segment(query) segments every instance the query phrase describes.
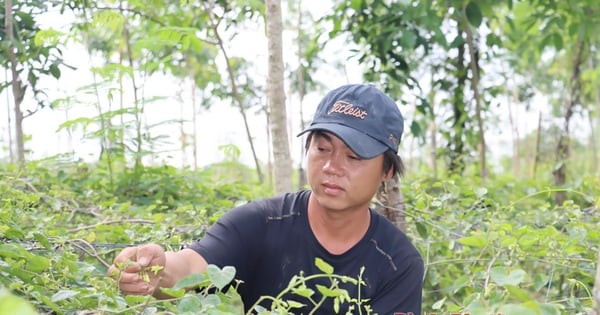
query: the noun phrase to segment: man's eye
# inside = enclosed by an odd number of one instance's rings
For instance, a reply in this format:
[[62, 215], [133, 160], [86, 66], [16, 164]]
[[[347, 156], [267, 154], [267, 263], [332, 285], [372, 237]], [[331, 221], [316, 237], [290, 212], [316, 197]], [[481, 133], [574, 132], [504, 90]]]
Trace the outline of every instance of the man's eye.
[[352, 155], [348, 155], [348, 159], [349, 158], [353, 160], [361, 160], [361, 158], [357, 156]]

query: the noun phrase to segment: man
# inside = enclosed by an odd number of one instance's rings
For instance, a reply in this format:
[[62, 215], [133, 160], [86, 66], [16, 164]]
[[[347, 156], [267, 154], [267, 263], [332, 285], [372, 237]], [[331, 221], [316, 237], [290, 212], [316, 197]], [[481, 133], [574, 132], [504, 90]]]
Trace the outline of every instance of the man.
[[[424, 268], [421, 256], [403, 233], [381, 215], [368, 208], [380, 184], [403, 170], [397, 151], [403, 130], [403, 118], [395, 103], [385, 94], [371, 85], [352, 84], [342, 86], [329, 92], [319, 104], [310, 126], [299, 135], [307, 134], [307, 177], [311, 189], [250, 203], [231, 210], [222, 216], [208, 231], [203, 239], [180, 251], [165, 253], [161, 247], [153, 244], [125, 249], [115, 258], [115, 262], [136, 261], [120, 274], [120, 290], [126, 294], [151, 294], [162, 297], [159, 287], [170, 287], [185, 276], [205, 271], [208, 264], [236, 267], [236, 280], [242, 281], [238, 288], [247, 311], [261, 296], [275, 296], [285, 289], [293, 276], [301, 273], [305, 276], [323, 273], [315, 265], [315, 259], [320, 258], [333, 267], [335, 274], [348, 276], [356, 279], [364, 266], [363, 286], [343, 282], [339, 286], [349, 291], [350, 297], [367, 301], [373, 312], [381, 315], [394, 314], [420, 314]], [[150, 282], [143, 281], [137, 274], [142, 267], [165, 266], [157, 275], [150, 274]], [[285, 297], [307, 304], [306, 308], [294, 310], [294, 314], [308, 314], [314, 306], [310, 300], [294, 295]], [[334, 306], [330, 297], [318, 310], [318, 314], [334, 314]], [[344, 315], [350, 306], [347, 302], [340, 305], [340, 313]], [[306, 284], [319, 294], [315, 284], [328, 284], [315, 281]], [[117, 268], [113, 265], [108, 272], [114, 273]]]

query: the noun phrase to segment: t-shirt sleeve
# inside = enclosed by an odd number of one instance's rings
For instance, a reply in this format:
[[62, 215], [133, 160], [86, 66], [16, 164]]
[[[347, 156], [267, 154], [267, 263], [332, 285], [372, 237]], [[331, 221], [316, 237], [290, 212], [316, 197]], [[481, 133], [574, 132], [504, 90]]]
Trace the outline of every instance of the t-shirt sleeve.
[[394, 277], [383, 286], [382, 291], [378, 293], [376, 298], [371, 301], [371, 305], [373, 312], [380, 315], [403, 314], [412, 314], [416, 315], [421, 314], [422, 292], [422, 287], [424, 271], [424, 266], [423, 261], [420, 255], [414, 255], [405, 260], [403, 267], [400, 268]]
[[218, 265], [221, 268], [227, 266], [232, 266], [236, 268], [236, 279], [246, 280], [253, 267], [253, 253], [260, 244], [264, 230], [264, 226], [265, 222], [264, 215], [260, 210], [265, 206], [262, 202], [254, 202], [235, 208], [227, 212], [212, 225], [202, 239], [188, 246], [197, 252], [210, 264]]

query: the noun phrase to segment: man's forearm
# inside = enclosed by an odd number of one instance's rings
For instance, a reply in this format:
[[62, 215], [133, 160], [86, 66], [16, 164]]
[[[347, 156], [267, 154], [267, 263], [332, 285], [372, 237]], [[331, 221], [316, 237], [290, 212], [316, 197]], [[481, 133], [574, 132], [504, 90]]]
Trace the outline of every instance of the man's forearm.
[[185, 277], [192, 274], [205, 272], [207, 265], [207, 263], [203, 257], [193, 250], [189, 249], [185, 249], [175, 252], [166, 252], [166, 262], [164, 268], [160, 274], [160, 280], [157, 287], [154, 291], [153, 296], [159, 299], [167, 299], [172, 297], [162, 292], [159, 288], [171, 288], [179, 281]]

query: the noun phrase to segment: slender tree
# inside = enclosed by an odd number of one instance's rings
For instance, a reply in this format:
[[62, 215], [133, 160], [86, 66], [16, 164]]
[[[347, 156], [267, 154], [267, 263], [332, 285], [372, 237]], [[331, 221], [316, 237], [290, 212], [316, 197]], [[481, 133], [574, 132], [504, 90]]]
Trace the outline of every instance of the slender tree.
[[23, 101], [26, 89], [26, 85], [21, 80], [17, 68], [19, 66], [14, 46], [13, 13], [13, 5], [12, 0], [6, 0], [4, 5], [5, 9], [5, 13], [4, 15], [6, 39], [8, 44], [8, 53], [11, 76], [12, 76], [11, 82], [14, 105], [14, 120], [16, 143], [16, 156], [19, 163], [24, 163], [25, 159], [24, 151], [23, 126], [23, 113], [21, 109], [21, 105]]
[[287, 116], [286, 112], [283, 74], [284, 70], [282, 46], [282, 34], [283, 28], [282, 23], [281, 0], [267, 0], [265, 3], [266, 9], [265, 14], [268, 43], [268, 61], [267, 96], [271, 128], [274, 162], [275, 193], [280, 194], [291, 190], [292, 186], [291, 177], [292, 165], [290, 155], [287, 127]]
[[[52, 3], [38, 0], [17, 1], [10, 0], [0, 3], [3, 13], [0, 17], [1, 24], [4, 28], [4, 32], [0, 32], [0, 58], [10, 71], [10, 82], [0, 82], [0, 92], [10, 85], [13, 99], [13, 125], [15, 133], [11, 142], [16, 145], [15, 153], [17, 161], [22, 165], [25, 161], [25, 150], [23, 122], [26, 118], [34, 114], [40, 109], [49, 105], [45, 92], [39, 86], [40, 77], [51, 76], [56, 79], [60, 78], [61, 72], [60, 68], [64, 65], [62, 58], [62, 50], [58, 48], [59, 42], [50, 41], [46, 42], [46, 36], [40, 34], [40, 29], [37, 23], [38, 16], [44, 13]], [[26, 95], [30, 95], [36, 105], [34, 109], [22, 108]]]
[[473, 26], [476, 32], [481, 22], [480, 18], [473, 18], [469, 19], [469, 15], [467, 11], [471, 3], [463, 2], [462, 7], [463, 19], [459, 23], [462, 27], [466, 35], [466, 42], [469, 52], [469, 67], [471, 75], [470, 81], [475, 103], [475, 115], [477, 120], [478, 132], [478, 143], [480, 170], [480, 175], [483, 181], [487, 178], [488, 169], [487, 171], [486, 143], [484, 123], [482, 115], [483, 108], [482, 101], [482, 97], [480, 91], [480, 81], [479, 74], [480, 70], [478, 60], [479, 62], [479, 50], [476, 46], [474, 33], [470, 26]]

